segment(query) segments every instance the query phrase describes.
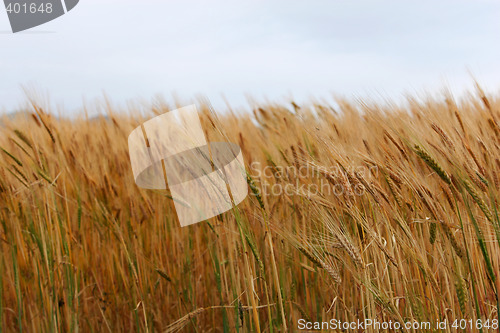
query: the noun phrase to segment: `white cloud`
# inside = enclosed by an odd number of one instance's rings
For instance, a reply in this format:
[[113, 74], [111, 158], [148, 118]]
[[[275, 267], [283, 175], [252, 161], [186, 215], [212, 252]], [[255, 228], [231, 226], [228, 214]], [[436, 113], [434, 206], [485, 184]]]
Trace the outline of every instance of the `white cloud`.
[[[438, 87], [446, 82], [459, 89], [471, 84], [468, 68], [490, 89], [500, 88], [500, 45], [498, 36], [500, 7], [497, 1], [422, 1], [418, 2], [386, 1], [243, 1], [236, 2], [222, 1], [203, 2], [199, 1], [166, 2], [154, 1], [110, 1], [84, 0], [67, 15], [25, 34], [0, 33], [0, 108], [13, 109], [23, 98], [20, 84], [32, 84], [50, 93], [54, 102], [63, 102], [71, 108], [81, 105], [82, 97], [92, 99], [106, 91], [113, 100], [120, 102], [139, 96], [149, 98], [158, 93], [168, 95], [174, 91], [187, 98], [199, 93], [205, 94], [218, 105], [222, 92], [231, 103], [242, 104], [246, 93], [277, 98], [292, 92], [299, 100], [311, 95], [326, 96], [331, 92], [350, 95], [361, 95], [380, 91], [394, 97], [408, 90]], [[5, 13], [0, 9], [0, 31], [8, 32], [9, 28]], [[54, 33], [32, 33], [39, 31], [54, 31]]]

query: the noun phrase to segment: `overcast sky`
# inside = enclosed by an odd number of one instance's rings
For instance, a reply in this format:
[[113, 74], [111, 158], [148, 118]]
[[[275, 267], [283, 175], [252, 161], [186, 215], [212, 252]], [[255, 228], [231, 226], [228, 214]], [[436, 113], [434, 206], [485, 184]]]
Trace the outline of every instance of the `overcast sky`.
[[247, 93], [261, 100], [266, 98], [281, 101], [293, 95], [298, 102], [314, 97], [331, 99], [333, 93], [349, 97], [397, 98], [403, 94], [437, 90], [447, 85], [457, 92], [473, 85], [470, 72], [490, 91], [500, 91], [500, 2], [495, 0], [391, 1], [207, 1], [81, 0], [78, 6], [62, 17], [24, 33], [12, 34], [4, 8], [0, 8], [0, 110], [12, 111], [24, 100], [23, 85], [50, 95], [51, 101], [71, 112], [86, 102], [92, 102], [106, 94], [117, 104], [139, 99], [149, 100], [159, 93], [171, 101], [173, 92], [187, 100], [201, 94], [208, 97], [216, 107], [223, 107], [223, 94], [232, 105], [245, 105]]

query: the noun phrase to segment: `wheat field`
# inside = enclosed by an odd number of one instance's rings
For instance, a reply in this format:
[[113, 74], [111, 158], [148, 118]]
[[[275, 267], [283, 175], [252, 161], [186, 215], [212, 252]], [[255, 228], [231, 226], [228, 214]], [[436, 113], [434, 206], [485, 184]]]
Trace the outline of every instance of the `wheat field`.
[[[3, 120], [0, 141], [0, 332], [147, 332], [293, 332], [299, 329], [298, 321], [322, 322], [334, 319], [347, 322], [368, 318], [382, 322], [432, 322], [463, 319], [490, 323], [482, 331], [497, 331], [492, 324], [498, 319], [500, 256], [499, 178], [500, 174], [500, 100], [498, 95], [486, 95], [479, 86], [460, 100], [447, 93], [425, 99], [409, 98], [401, 104], [380, 104], [358, 100], [339, 100], [335, 107], [317, 102], [308, 105], [264, 103], [243, 111], [214, 112], [205, 102], [199, 106], [202, 123], [208, 141], [229, 141], [239, 144], [245, 158], [249, 196], [238, 207], [215, 218], [181, 229], [167, 191], [142, 190], [134, 184], [127, 144], [127, 135], [144, 121], [175, 107], [159, 104], [150, 108], [143, 118], [108, 108], [106, 117], [87, 119], [83, 113], [76, 119], [55, 118], [54, 112], [33, 102], [26, 117]], [[467, 328], [457, 331], [474, 332], [479, 328]], [[402, 328], [400, 332], [422, 331]], [[379, 332], [371, 326], [365, 332]]]

